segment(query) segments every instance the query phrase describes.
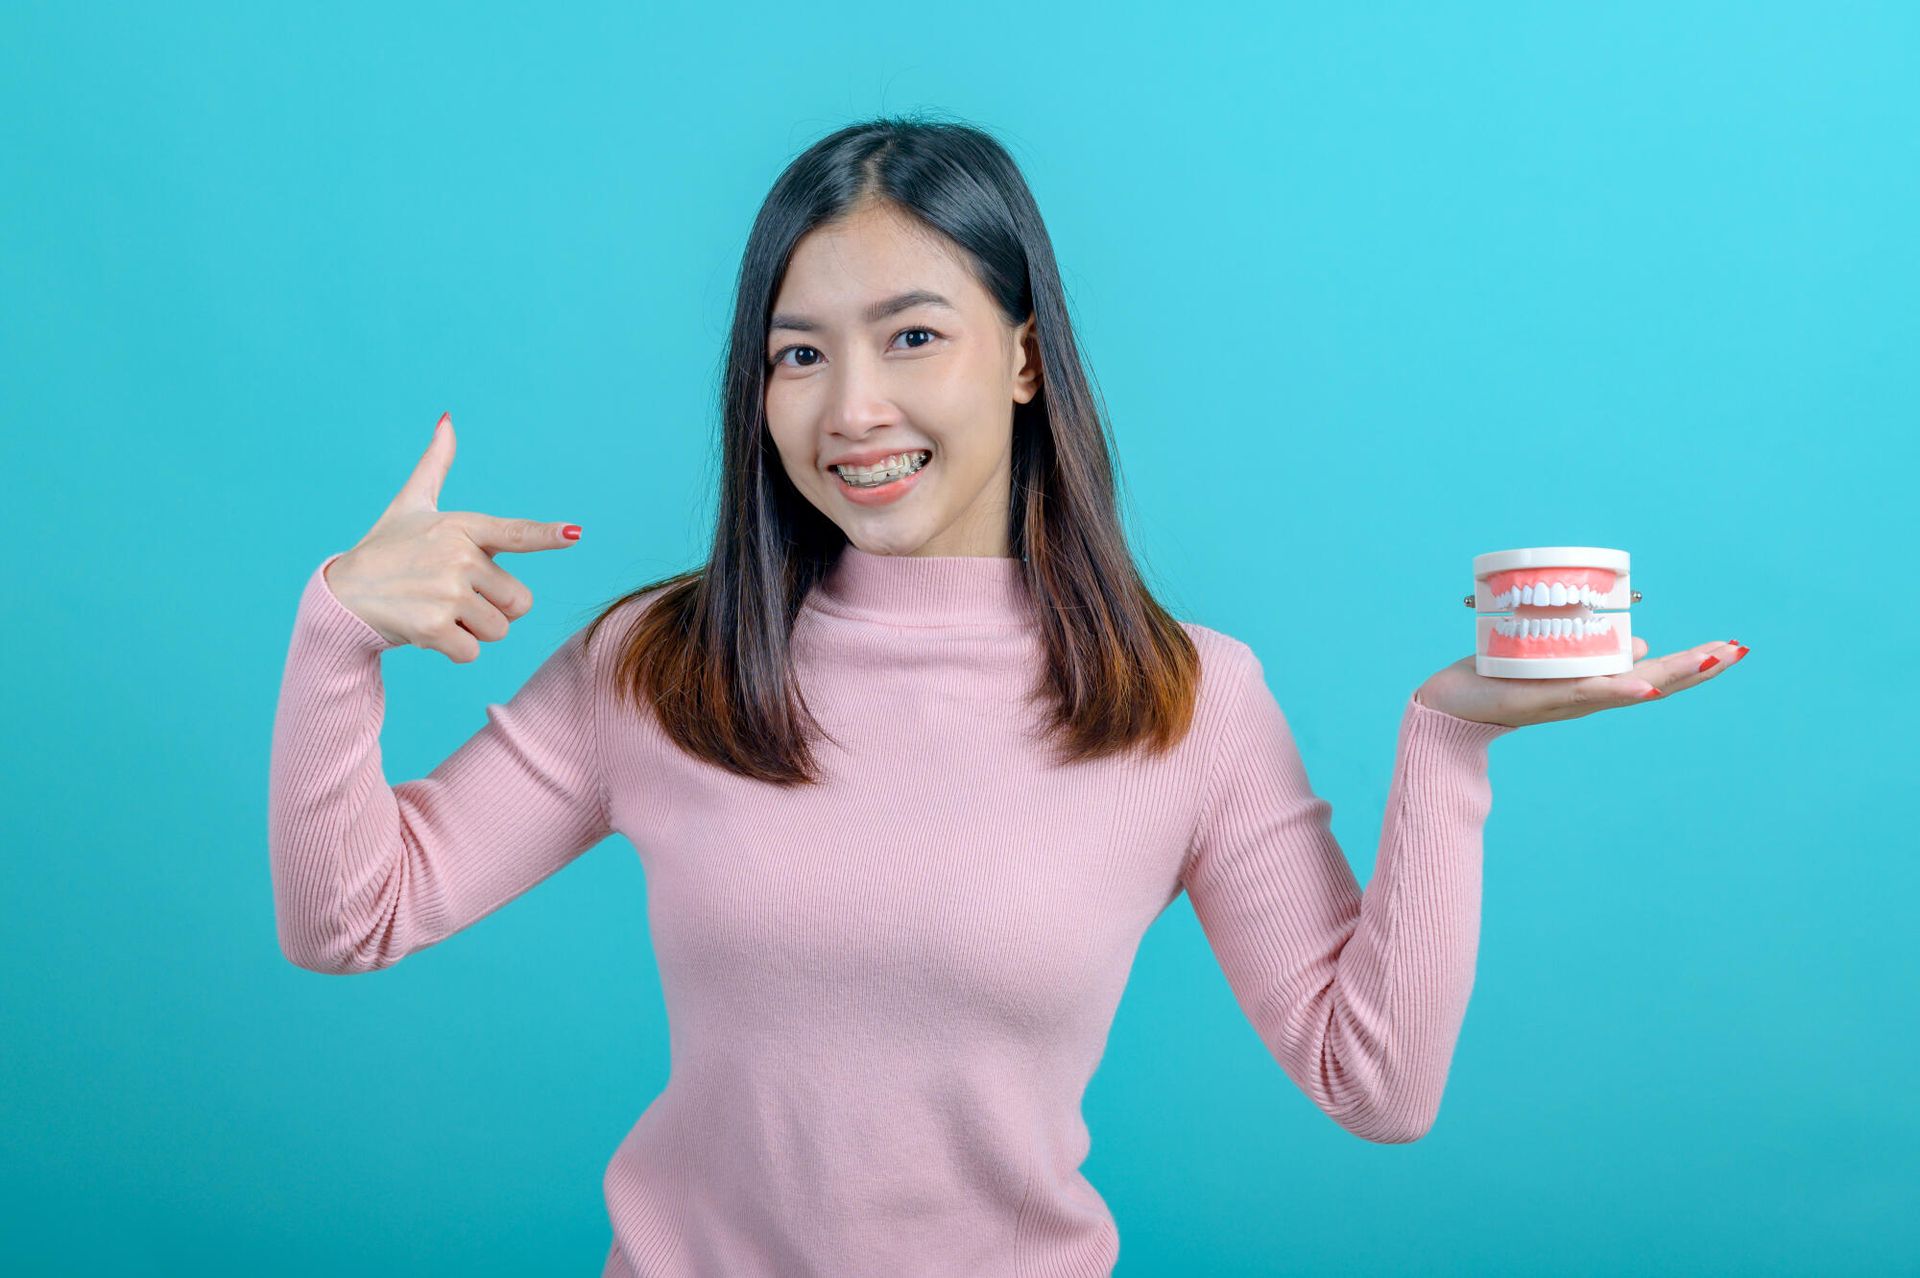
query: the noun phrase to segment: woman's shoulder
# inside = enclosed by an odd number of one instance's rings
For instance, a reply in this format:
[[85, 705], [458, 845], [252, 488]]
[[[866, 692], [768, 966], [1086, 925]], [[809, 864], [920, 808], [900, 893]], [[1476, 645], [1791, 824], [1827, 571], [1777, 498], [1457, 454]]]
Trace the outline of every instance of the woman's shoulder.
[[630, 632], [668, 595], [684, 584], [683, 576], [661, 580], [657, 580], [648, 585], [635, 588], [610, 603], [602, 604], [587, 624], [623, 634]]
[[586, 651], [588, 664], [603, 682], [616, 658], [629, 647], [634, 634], [648, 614], [673, 587], [673, 582], [665, 582], [633, 591], [609, 603], [603, 603], [574, 623], [564, 645]]
[[1257, 667], [1258, 660], [1250, 645], [1227, 633], [1198, 623], [1183, 620], [1178, 622], [1194, 643], [1200, 657], [1204, 677], [1208, 670], [1218, 671], [1251, 663]]
[[1181, 625], [1194, 643], [1199, 655], [1200, 679], [1197, 695], [1198, 718], [1216, 731], [1218, 722], [1236, 715], [1247, 700], [1268, 692], [1262, 664], [1251, 646], [1238, 638], [1220, 630], [1193, 622], [1181, 621]]
[[1240, 640], [1222, 631], [1193, 621], [1182, 620], [1178, 623], [1198, 645], [1203, 644], [1219, 649], [1236, 647], [1243, 648], [1249, 647]]

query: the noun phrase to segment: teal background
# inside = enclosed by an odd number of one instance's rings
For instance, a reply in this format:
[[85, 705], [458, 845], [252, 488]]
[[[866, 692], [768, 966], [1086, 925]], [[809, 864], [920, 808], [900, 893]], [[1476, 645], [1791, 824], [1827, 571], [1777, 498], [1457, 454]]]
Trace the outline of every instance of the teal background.
[[324, 978], [289, 965], [277, 946], [264, 830], [269, 735], [296, 595], [318, 560], [359, 540], [451, 409], [460, 443], [442, 506], [582, 523], [579, 547], [511, 562], [541, 606], [472, 666], [413, 648], [386, 657], [388, 779], [419, 777], [463, 741], [600, 599], [696, 561], [713, 518], [716, 373], [739, 252], [760, 198], [793, 153], [852, 119], [929, 108], [995, 129], [1025, 168], [1054, 236], [1084, 346], [1113, 416], [1135, 544], [1170, 608], [1255, 646], [1360, 879], [1370, 876], [1400, 709], [1424, 676], [1471, 650], [1470, 557], [1493, 548], [1571, 542], [1628, 548], [1654, 654], [1737, 637], [1753, 654], [1719, 680], [1665, 701], [1522, 730], [1495, 742], [1479, 976], [1437, 1127], [1414, 1145], [1375, 1146], [1340, 1131], [1289, 1083], [1242, 1018], [1184, 898], [1149, 932], [1085, 1108], [1094, 1144], [1084, 1169], [1120, 1222], [1120, 1275], [1913, 1273], [1919, 1265], [1915, 999], [1911, 658], [1920, 148], [1920, 10], [1905, 4], [938, 6], [53, 5], [0, 8], [0, 376], [10, 624], [2, 1170], [8, 1272], [596, 1274], [610, 1240], [599, 1176], [669, 1067], [638, 858], [618, 836], [473, 929], [375, 979]]

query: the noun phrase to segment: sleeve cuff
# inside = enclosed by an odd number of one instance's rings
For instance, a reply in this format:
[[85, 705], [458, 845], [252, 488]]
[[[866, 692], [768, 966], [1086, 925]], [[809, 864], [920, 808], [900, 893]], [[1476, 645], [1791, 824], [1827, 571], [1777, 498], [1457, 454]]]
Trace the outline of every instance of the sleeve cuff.
[[1426, 737], [1462, 747], [1483, 746], [1497, 738], [1515, 730], [1517, 726], [1463, 719], [1420, 702], [1415, 692], [1409, 695], [1406, 712], [1409, 725]]
[[342, 603], [327, 584], [324, 571], [347, 551], [331, 553], [315, 567], [310, 575], [298, 608], [299, 618], [325, 646], [332, 648], [355, 649], [376, 653], [404, 645], [389, 641], [378, 631]]

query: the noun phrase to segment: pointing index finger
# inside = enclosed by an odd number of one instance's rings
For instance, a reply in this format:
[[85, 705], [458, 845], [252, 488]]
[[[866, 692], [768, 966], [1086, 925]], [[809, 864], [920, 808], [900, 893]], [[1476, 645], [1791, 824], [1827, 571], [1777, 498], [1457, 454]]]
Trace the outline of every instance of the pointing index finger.
[[463, 513], [460, 517], [461, 526], [473, 542], [487, 553], [526, 553], [553, 549], [572, 545], [579, 539], [580, 529], [578, 525], [493, 516], [475, 513]]

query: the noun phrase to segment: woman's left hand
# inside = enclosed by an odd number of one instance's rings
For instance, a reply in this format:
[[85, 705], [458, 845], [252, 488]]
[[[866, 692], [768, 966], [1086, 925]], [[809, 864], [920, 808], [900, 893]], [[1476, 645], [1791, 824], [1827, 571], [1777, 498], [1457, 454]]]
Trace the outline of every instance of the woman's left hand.
[[1746, 655], [1748, 649], [1734, 641], [1710, 643], [1655, 659], [1643, 660], [1649, 645], [1636, 635], [1632, 640], [1635, 663], [1629, 672], [1605, 676], [1535, 679], [1495, 678], [1478, 675], [1474, 656], [1468, 656], [1435, 673], [1416, 690], [1415, 699], [1428, 706], [1466, 720], [1514, 726], [1580, 717], [1604, 709], [1658, 699], [1717, 677]]

